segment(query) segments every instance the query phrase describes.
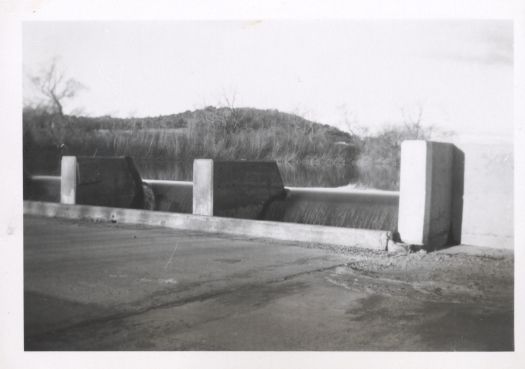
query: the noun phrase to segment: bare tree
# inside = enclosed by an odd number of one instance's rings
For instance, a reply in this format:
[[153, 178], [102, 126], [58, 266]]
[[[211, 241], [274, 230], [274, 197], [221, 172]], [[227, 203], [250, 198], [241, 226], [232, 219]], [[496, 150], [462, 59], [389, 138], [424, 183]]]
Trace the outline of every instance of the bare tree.
[[242, 116], [242, 111], [237, 107], [236, 102], [237, 94], [236, 89], [229, 94], [223, 89], [223, 101], [218, 105], [227, 109], [227, 115], [222, 115], [222, 125], [227, 133], [235, 132], [240, 127]]
[[74, 97], [82, 90], [87, 89], [84, 85], [75, 79], [71, 78], [66, 78], [65, 72], [59, 67], [58, 60], [55, 56], [52, 60], [49, 66], [43, 69], [39, 75], [31, 76], [30, 79], [33, 84], [38, 90], [48, 101], [48, 103], [58, 115], [63, 116], [63, 101]]
[[411, 108], [403, 107], [401, 108], [401, 112], [405, 129], [413, 135], [412, 139], [428, 139], [431, 135], [433, 128], [431, 125], [425, 125], [423, 121], [424, 111], [424, 104], [420, 102]]
[[336, 107], [340, 113], [342, 118], [340, 124], [341, 129], [349, 133], [354, 136], [356, 135], [355, 129], [358, 128], [358, 118], [356, 112], [348, 109], [347, 105], [344, 103]]

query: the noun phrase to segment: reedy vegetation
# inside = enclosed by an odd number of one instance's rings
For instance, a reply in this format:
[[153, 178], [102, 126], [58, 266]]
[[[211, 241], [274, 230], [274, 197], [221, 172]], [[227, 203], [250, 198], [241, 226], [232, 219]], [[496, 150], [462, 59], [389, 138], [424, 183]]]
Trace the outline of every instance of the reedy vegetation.
[[295, 115], [272, 110], [261, 110], [249, 108], [208, 108], [165, 116], [142, 118], [130, 118], [63, 116], [42, 109], [26, 108], [23, 115], [24, 131], [24, 160], [30, 160], [43, 151], [54, 151], [60, 154], [96, 156], [111, 155], [127, 155], [137, 160], [150, 159], [189, 162], [196, 158], [209, 158], [221, 160], [275, 160], [282, 164], [355, 167], [359, 173], [359, 180], [363, 185], [385, 189], [397, 189], [399, 184], [400, 146], [402, 141], [408, 139], [428, 139], [432, 129], [421, 126], [420, 121], [387, 127], [374, 135], [359, 136], [344, 132], [330, 126], [312, 122]]

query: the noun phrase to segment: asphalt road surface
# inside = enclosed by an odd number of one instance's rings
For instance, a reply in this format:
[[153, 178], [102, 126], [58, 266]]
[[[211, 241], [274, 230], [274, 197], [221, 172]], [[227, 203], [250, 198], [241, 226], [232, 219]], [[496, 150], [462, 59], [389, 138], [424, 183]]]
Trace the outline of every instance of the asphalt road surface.
[[462, 246], [431, 253], [389, 253], [199, 233], [149, 227], [52, 219], [24, 216], [24, 282], [25, 350], [317, 350], [445, 351], [452, 350], [485, 351], [512, 351], [514, 346], [513, 333], [513, 252]]

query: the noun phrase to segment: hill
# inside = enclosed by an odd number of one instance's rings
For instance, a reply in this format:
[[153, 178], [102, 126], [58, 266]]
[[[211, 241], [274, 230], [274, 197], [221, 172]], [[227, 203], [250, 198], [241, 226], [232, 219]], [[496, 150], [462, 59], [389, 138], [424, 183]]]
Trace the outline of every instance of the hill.
[[310, 121], [296, 115], [272, 110], [263, 110], [251, 108], [222, 108], [208, 107], [204, 109], [163, 116], [136, 118], [61, 116], [36, 109], [25, 108], [23, 116], [24, 130], [24, 152], [28, 154], [62, 148], [62, 153], [73, 155], [127, 155], [137, 159], [152, 159], [186, 161], [196, 158], [209, 158], [227, 160], [276, 160], [280, 162], [317, 164], [351, 164], [356, 160], [359, 149], [359, 143], [356, 137], [330, 126]]

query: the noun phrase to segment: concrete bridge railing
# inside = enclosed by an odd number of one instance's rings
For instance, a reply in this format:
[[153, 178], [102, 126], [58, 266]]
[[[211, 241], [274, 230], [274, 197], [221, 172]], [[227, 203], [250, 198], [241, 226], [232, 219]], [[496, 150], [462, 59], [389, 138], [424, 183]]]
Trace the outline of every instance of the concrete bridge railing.
[[464, 183], [464, 153], [453, 144], [418, 140], [411, 140], [402, 142], [401, 154], [400, 189], [398, 231], [401, 238], [405, 243], [435, 247], [439, 247], [461, 243]]
[[[406, 141], [402, 144], [401, 157], [400, 192], [376, 191], [343, 191], [303, 189], [284, 187], [277, 167], [274, 162], [224, 162], [198, 159], [194, 161], [193, 182], [145, 180], [140, 179], [130, 159], [121, 158], [102, 164], [94, 165], [93, 161], [83, 158], [63, 157], [60, 177], [34, 176], [32, 181], [40, 184], [35, 188], [45, 202], [60, 193], [60, 203], [140, 208], [139, 200], [141, 196], [137, 182], [142, 181], [150, 186], [155, 194], [155, 210], [209, 216], [321, 224], [319, 218], [329, 219], [328, 225], [398, 231], [400, 240], [406, 243], [434, 248], [461, 243], [464, 156], [453, 144], [425, 141]], [[119, 202], [105, 203], [118, 194]], [[310, 219], [306, 219], [308, 208], [313, 210]], [[95, 202], [87, 200], [90, 196], [99, 198]]]

